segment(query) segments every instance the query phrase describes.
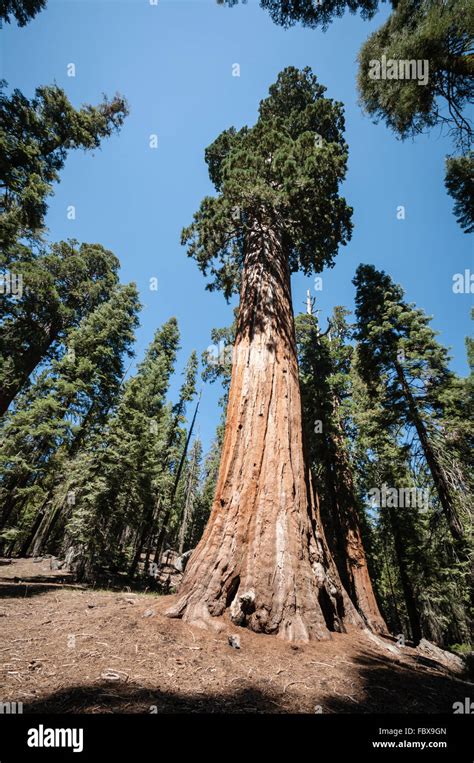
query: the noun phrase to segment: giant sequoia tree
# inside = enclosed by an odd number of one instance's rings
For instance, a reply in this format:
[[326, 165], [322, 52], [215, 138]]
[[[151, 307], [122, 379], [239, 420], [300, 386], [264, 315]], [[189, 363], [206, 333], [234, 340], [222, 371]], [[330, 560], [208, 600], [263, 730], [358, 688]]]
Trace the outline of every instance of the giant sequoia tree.
[[337, 192], [346, 171], [347, 147], [343, 138], [344, 123], [342, 105], [324, 97], [325, 89], [307, 67], [303, 72], [291, 67], [285, 69], [260, 105], [258, 121], [252, 128], [228, 129], [205, 151], [210, 175], [218, 194], [204, 199], [183, 239], [202, 271], [214, 277], [208, 288], [223, 288], [227, 296], [240, 285], [240, 301], [223, 447], [214, 503], [206, 530], [187, 568], [177, 601], [167, 613], [204, 626], [229, 609], [233, 623], [261, 632], [302, 640], [328, 637], [328, 632], [361, 621], [342, 585], [324, 538], [303, 447], [301, 407], [290, 277], [297, 270], [309, 273], [331, 265], [340, 244], [346, 244], [351, 232], [351, 210]]
[[[472, 152], [473, 131], [467, 108], [472, 101], [474, 93], [474, 62], [473, 51], [474, 7], [470, 0], [390, 0], [393, 11], [386, 22], [362, 46], [359, 56], [358, 82], [362, 105], [367, 112], [377, 120], [382, 119], [402, 138], [410, 137], [438, 125], [447, 127], [461, 156], [448, 157], [445, 185], [455, 202], [454, 215], [465, 232], [471, 232], [474, 225], [472, 178], [474, 174], [474, 160]], [[287, 28], [299, 23], [306, 27], [326, 29], [338, 17], [348, 11], [359, 14], [364, 19], [372, 19], [379, 7], [379, 0], [260, 0], [260, 6], [268, 11], [274, 23]], [[425, 64], [427, 77], [421, 85], [416, 76], [398, 75], [398, 61], [416, 68], [418, 62]], [[384, 55], [387, 63], [387, 77], [371, 77], [372, 66], [381, 62]], [[235, 6], [240, 0], [218, 0], [219, 4]]]

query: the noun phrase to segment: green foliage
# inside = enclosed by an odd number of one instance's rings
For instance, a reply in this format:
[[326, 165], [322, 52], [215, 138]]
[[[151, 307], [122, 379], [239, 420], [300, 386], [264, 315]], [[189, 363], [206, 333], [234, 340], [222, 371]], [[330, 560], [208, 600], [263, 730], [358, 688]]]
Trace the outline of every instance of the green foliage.
[[212, 444], [204, 463], [202, 484], [200, 492], [196, 497], [192, 519], [191, 526], [188, 533], [186, 545], [190, 548], [195, 548], [203, 533], [208, 520], [215, 495], [215, 491], [218, 475], [222, 445], [223, 427], [220, 427], [216, 438]]
[[[430, 319], [423, 311], [403, 301], [403, 290], [391, 281], [389, 276], [371, 266], [360, 265], [354, 280], [357, 290], [356, 298], [358, 326], [356, 336], [359, 341], [358, 369], [373, 396], [381, 395], [382, 405], [381, 426], [397, 424], [409, 439], [415, 438], [430, 463], [428, 451], [433, 450], [433, 462], [428, 464], [432, 472], [442, 471], [442, 454], [446, 449], [446, 416], [453, 418], [453, 409], [458, 405], [460, 381], [449, 371], [447, 350], [436, 341], [436, 333], [429, 325]], [[459, 503], [466, 509], [467, 505], [462, 488], [451, 494], [452, 504]], [[448, 483], [456, 479], [454, 473], [445, 477]], [[383, 393], [379, 392], [382, 381]]]
[[449, 383], [452, 377], [448, 368], [448, 356], [446, 350], [436, 340], [436, 333], [429, 325], [431, 318], [414, 306], [404, 302], [402, 289], [394, 283], [388, 275], [369, 265], [360, 265], [354, 280], [356, 288], [356, 313], [358, 321], [359, 365], [362, 376], [369, 386], [383, 378], [387, 380], [387, 392], [394, 406], [392, 414], [402, 414], [401, 406], [404, 393], [401, 387], [397, 366], [402, 367], [407, 377], [417, 404], [421, 407], [431, 411], [436, 409], [438, 396]]
[[178, 349], [179, 335], [176, 319], [171, 318], [156, 334], [143, 362], [139, 365], [136, 375], [127, 382], [121, 399], [105, 430], [97, 435], [76, 459], [71, 472], [77, 502], [67, 521], [63, 545], [72, 545], [77, 551], [75, 565], [78, 575], [93, 580], [104, 567], [115, 571], [148, 572], [139, 565], [143, 551], [155, 553], [161, 531], [176, 542], [184, 519], [188, 526], [184, 540], [191, 534], [191, 523], [200, 483], [200, 444], [196, 441], [187, 460], [182, 454], [186, 439], [185, 422], [186, 404], [194, 397], [197, 366], [197, 353], [192, 353], [183, 374], [184, 378], [177, 403], [173, 406], [165, 400]]
[[210, 274], [213, 278], [208, 285], [209, 289], [222, 289], [227, 298], [239, 288], [239, 276], [245, 257], [245, 239], [257, 212], [267, 218], [269, 225], [281, 234], [291, 273], [300, 269], [307, 274], [332, 265], [339, 245], [347, 243], [351, 234], [351, 209], [338, 194], [339, 183], [346, 177], [347, 147], [343, 139], [344, 122], [342, 104], [324, 97], [325, 89], [307, 67], [302, 71], [289, 67], [280, 73], [267, 98], [261, 102], [258, 120], [252, 128], [225, 130], [206, 151], [209, 173], [219, 194], [214, 197], [206, 197], [195, 215], [193, 224], [183, 231], [182, 244], [188, 244], [188, 255], [195, 258], [204, 275]]
[[355, 364], [352, 370], [352, 415], [354, 430], [353, 449], [359, 495], [365, 506], [367, 521], [370, 528], [370, 543], [366, 545], [386, 620], [393, 632], [412, 637], [414, 628], [419, 628], [424, 637], [444, 647], [459, 640], [469, 640], [470, 607], [467, 564], [459, 561], [445, 523], [439, 523], [439, 505], [433, 495], [427, 508], [414, 505], [407, 506], [375, 505], [370, 499], [369, 490], [386, 485], [395, 489], [418, 488], [431, 488], [430, 476], [423, 463], [417, 465], [410, 442], [402, 436], [396, 422], [390, 425], [382, 424], [384, 404], [383, 400], [384, 384], [380, 384], [377, 395], [370, 394], [357, 373]]
[[47, 0], [0, 0], [0, 27], [2, 20], [8, 23], [14, 18], [19, 26], [23, 27], [43, 9], [46, 7]]
[[49, 493], [53, 481], [57, 479], [64, 461], [67, 470], [67, 458], [77, 451], [81, 442], [103, 426], [108, 412], [114, 405], [124, 371], [123, 364], [125, 356], [130, 356], [139, 305], [136, 287], [132, 284], [116, 287], [109, 300], [102, 303], [69, 332], [60, 357], [39, 374], [34, 384], [20, 396], [17, 409], [6, 417], [2, 433], [0, 490], [3, 499], [4, 521], [13, 521], [23, 499], [38, 506]]
[[22, 275], [23, 291], [21, 297], [5, 293], [0, 302], [0, 387], [2, 391], [0, 395], [2, 412], [25, 385], [30, 375], [39, 364], [55, 358], [68, 330], [76, 326], [97, 306], [109, 298], [117, 283], [118, 260], [111, 252], [96, 244], [80, 244], [75, 240], [53, 244], [48, 252], [38, 256], [25, 246], [17, 245], [3, 261], [11, 272]]
[[[319, 0], [315, 3], [308, 0], [260, 0], [260, 6], [269, 13], [273, 22], [287, 28], [299, 23], [310, 28], [322, 27], [325, 31], [334, 18], [342, 16], [347, 10], [354, 14], [359, 12], [362, 18], [369, 19], [373, 17], [379, 5], [379, 0]], [[240, 0], [217, 0], [218, 4], [225, 4], [231, 7], [237, 5]], [[241, 0], [245, 4], [246, 0]]]
[[224, 390], [224, 394], [219, 403], [224, 409], [226, 408], [231, 379], [233, 347], [235, 342], [238, 309], [234, 309], [234, 320], [231, 326], [218, 329], [212, 329], [211, 334], [211, 345], [202, 355], [203, 370], [202, 377], [204, 381], [212, 383], [218, 379], [220, 380]]
[[111, 100], [104, 99], [99, 106], [84, 105], [80, 110], [74, 109], [64, 91], [56, 86], [37, 87], [34, 98], [28, 100], [17, 88], [8, 96], [5, 91], [6, 81], [1, 81], [0, 87], [0, 181], [2, 188], [0, 202], [2, 213], [0, 220], [0, 241], [3, 246], [11, 246], [18, 237], [37, 237], [43, 227], [47, 206], [47, 198], [53, 191], [53, 184], [59, 180], [59, 173], [64, 165], [69, 150], [79, 148], [91, 150], [100, 146], [101, 140], [119, 129], [128, 113], [126, 101], [118, 95]]
[[[461, 380], [447, 369], [447, 353], [437, 342], [427, 317], [420, 310], [404, 302], [402, 289], [383, 273], [370, 266], [361, 266], [357, 273], [357, 334], [360, 344], [354, 344], [354, 333], [344, 308], [336, 308], [329, 322], [329, 331], [322, 332], [317, 318], [311, 314], [298, 315], [295, 320], [304, 424], [311, 467], [314, 473], [326, 535], [336, 561], [340, 561], [336, 516], [346, 501], [356, 508], [373, 583], [382, 611], [392, 633], [418, 638], [422, 636], [444, 647], [456, 642], [468, 642], [470, 612], [469, 561], [460, 557], [458, 544], [454, 542], [405, 398], [394, 370], [395, 363], [401, 363], [434, 452], [454, 494], [456, 511], [463, 515], [474, 491], [471, 457], [473, 443], [471, 377]], [[385, 486], [400, 491], [425, 491], [424, 500], [405, 505], [381, 501], [374, 503], [372, 490]]]
[[178, 349], [179, 335], [176, 319], [172, 318], [157, 331], [144, 359], [139, 365], [135, 376], [127, 382], [115, 412], [109, 419], [108, 424], [79, 456], [70, 470], [76, 498], [73, 512], [67, 521], [65, 543], [81, 550], [76, 565], [80, 575], [91, 578], [102, 567], [110, 565], [117, 567], [132, 561], [133, 546], [131, 539], [142, 531], [143, 523], [149, 521], [159, 493], [169, 486], [169, 475], [163, 473], [161, 467], [169, 431], [171, 411], [166, 402], [166, 396]]
[[[471, 2], [463, 0], [400, 0], [392, 14], [384, 25], [367, 40], [359, 54], [360, 66], [358, 80], [362, 103], [367, 112], [377, 119], [383, 118], [389, 127], [403, 138], [415, 135], [438, 124], [447, 124], [454, 134], [458, 145], [467, 146], [472, 138], [472, 127], [462, 112], [474, 95], [472, 46], [474, 23], [474, 8]], [[370, 76], [370, 61], [381, 59], [383, 53], [388, 60], [427, 61], [429, 65], [429, 77], [425, 84], [420, 85], [416, 79], [375, 79]]]
[[[349, 381], [348, 374], [350, 367], [353, 348], [348, 342], [351, 336], [351, 329], [346, 319], [350, 312], [341, 306], [336, 306], [328, 323], [328, 327], [323, 333], [320, 328], [318, 318], [312, 314], [299, 314], [295, 319], [301, 387], [303, 395], [308, 398], [308, 407], [313, 399], [315, 407], [314, 411], [316, 420], [322, 417], [315, 415], [319, 411], [330, 427], [334, 408], [333, 401], [335, 397], [339, 407], [349, 393], [348, 385]], [[307, 383], [311, 387], [306, 390]]]
[[[455, 201], [455, 217], [466, 232], [472, 232], [473, 220], [472, 160], [471, 156], [473, 131], [466, 107], [472, 102], [474, 94], [474, 65], [473, 48], [474, 6], [470, 0], [392, 0], [393, 12], [382, 26], [368, 38], [359, 53], [358, 87], [363, 108], [376, 121], [383, 120], [401, 138], [411, 137], [439, 125], [448, 129], [458, 150], [467, 156], [447, 160], [446, 188]], [[363, 19], [372, 19], [379, 6], [378, 0], [320, 0], [313, 2], [306, 0], [260, 0], [261, 7], [267, 10], [275, 23], [287, 28], [297, 23], [313, 28], [319, 26], [326, 29], [331, 22], [348, 10], [352, 13], [359, 13]], [[425, 62], [427, 79], [421, 85], [417, 78], [375, 78], [370, 76], [372, 66], [383, 57], [387, 62], [394, 61], [412, 62], [416, 70], [417, 61]], [[220, 4], [235, 6], [239, 0], [218, 0]]]
[[366, 388], [354, 409], [364, 453], [359, 470], [364, 476], [361, 484], [380, 487], [383, 483], [396, 488], [426, 490], [429, 501], [423, 512], [415, 507], [390, 509], [380, 521], [398, 535], [398, 547], [391, 552], [403, 567], [413, 589], [407, 596], [413, 600], [424, 633], [437, 642], [449, 643], [465, 637], [468, 607], [468, 578], [473, 480], [470, 452], [472, 448], [472, 403], [467, 392], [468, 381], [459, 379], [448, 368], [448, 353], [436, 340], [428, 318], [421, 310], [403, 301], [403, 291], [384, 273], [371, 266], [360, 265], [355, 279], [358, 350], [356, 368], [360, 376], [359, 389]]
[[474, 152], [470, 151], [466, 156], [450, 157], [446, 158], [446, 166], [445, 185], [449, 194], [454, 200], [454, 214], [458, 223], [465, 233], [474, 233]]

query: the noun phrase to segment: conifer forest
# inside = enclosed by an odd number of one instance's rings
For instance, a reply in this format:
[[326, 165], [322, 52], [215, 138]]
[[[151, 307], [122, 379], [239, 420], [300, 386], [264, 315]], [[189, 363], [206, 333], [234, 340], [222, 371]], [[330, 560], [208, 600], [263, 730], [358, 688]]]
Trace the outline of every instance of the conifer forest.
[[149, 742], [160, 755], [155, 714], [182, 715], [184, 725], [197, 714], [242, 717], [231, 734], [244, 728], [242, 715], [304, 716], [310, 735], [327, 734], [343, 755], [363, 718], [379, 718], [372, 728], [361, 726], [367, 747], [418, 747], [431, 760], [429, 748], [444, 747], [445, 759], [464, 761], [460, 716], [474, 714], [472, 618], [473, 614], [474, 274], [474, 2], [467, 0], [0, 0], [0, 759], [55, 759], [56, 747], [103, 761], [100, 717], [149, 715]]

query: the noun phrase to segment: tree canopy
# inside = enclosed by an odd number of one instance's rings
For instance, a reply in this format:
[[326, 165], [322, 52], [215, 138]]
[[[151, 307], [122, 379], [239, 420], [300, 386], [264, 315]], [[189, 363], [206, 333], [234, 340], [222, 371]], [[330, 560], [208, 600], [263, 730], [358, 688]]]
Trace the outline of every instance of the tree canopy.
[[0, 228], [0, 243], [4, 246], [11, 244], [17, 237], [37, 236], [44, 224], [44, 219], [47, 209], [47, 199], [53, 191], [53, 184], [59, 180], [59, 172], [64, 165], [69, 150], [79, 148], [89, 150], [100, 147], [101, 140], [119, 129], [128, 113], [128, 107], [124, 98], [118, 95], [111, 100], [105, 98], [97, 107], [87, 104], [78, 109], [73, 107], [64, 91], [56, 85], [37, 87], [34, 98], [28, 99], [16, 88], [8, 95], [6, 91], [6, 83], [3, 79], [0, 83], [0, 202], [3, 210]]
[[[390, 128], [402, 138], [411, 137], [437, 125], [446, 125], [453, 136], [455, 145], [463, 149], [469, 148], [473, 137], [472, 124], [463, 111], [474, 95], [474, 66], [473, 49], [474, 9], [472, 3], [461, 0], [400, 0], [386, 23], [369, 37], [359, 53], [358, 85], [362, 104], [367, 113], [376, 119], [383, 119]], [[428, 69], [426, 79], [420, 82], [413, 72], [404, 77], [375, 78], [370, 70], [372, 60], [381, 60], [382, 54], [389, 60], [421, 62], [425, 61]]]
[[196, 259], [201, 270], [213, 277], [207, 288], [222, 288], [227, 298], [238, 289], [240, 270], [243, 264], [245, 235], [255, 210], [263, 211], [279, 231], [288, 256], [290, 271], [302, 270], [306, 274], [331, 266], [340, 244], [345, 244], [351, 236], [351, 209], [338, 193], [338, 188], [346, 173], [347, 147], [343, 137], [344, 121], [342, 104], [324, 97], [325, 89], [308, 67], [301, 71], [290, 66], [279, 74], [277, 82], [270, 87], [269, 96], [261, 102], [257, 123], [251, 128], [225, 130], [205, 151], [210, 177], [219, 195], [204, 198], [191, 226], [183, 230], [182, 241], [188, 244], [188, 254]]
[[10, 24], [13, 18], [21, 28], [24, 26], [42, 10], [46, 7], [47, 0], [0, 0], [0, 26], [2, 20]]
[[54, 357], [67, 331], [76, 325], [100, 303], [109, 297], [118, 280], [117, 274], [119, 262], [113, 254], [99, 245], [80, 244], [74, 240], [53, 244], [47, 253], [36, 257], [29, 248], [19, 245], [10, 250], [7, 261], [11, 269], [21, 274], [25, 287], [20, 295], [4, 294], [0, 302], [0, 316], [2, 320], [0, 334], [0, 380], [1, 384], [0, 409], [2, 414], [24, 385], [38, 364]]
[[[268, 11], [273, 22], [283, 27], [288, 28], [298, 23], [311, 28], [321, 27], [325, 30], [334, 19], [340, 17], [347, 11], [360, 14], [363, 19], [369, 19], [373, 17], [379, 6], [379, 0], [317, 0], [313, 3], [309, 0], [260, 0], [261, 8]], [[218, 4], [225, 4], [231, 7], [238, 4], [240, 0], [218, 0]], [[246, 0], [241, 0], [245, 4]]]

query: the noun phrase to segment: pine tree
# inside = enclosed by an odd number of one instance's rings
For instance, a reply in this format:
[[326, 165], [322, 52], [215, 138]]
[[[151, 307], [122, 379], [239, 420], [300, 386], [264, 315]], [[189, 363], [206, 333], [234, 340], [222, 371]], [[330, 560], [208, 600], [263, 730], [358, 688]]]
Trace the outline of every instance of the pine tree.
[[224, 431], [224, 427], [220, 425], [217, 430], [216, 436], [206, 457], [203, 469], [203, 476], [202, 487], [196, 499], [189, 532], [189, 537], [187, 545], [191, 548], [195, 548], [202, 536], [209, 518], [215, 494], [219, 470]]
[[179, 530], [177, 536], [177, 548], [180, 555], [186, 550], [188, 550], [190, 530], [193, 524], [194, 513], [199, 499], [202, 452], [202, 443], [197, 437], [194, 441], [190, 451], [184, 482], [185, 485], [183, 510], [179, 522]]
[[[472, 140], [472, 126], [463, 111], [474, 95], [472, 46], [473, 12], [472, 4], [463, 0], [400, 0], [386, 23], [369, 38], [360, 51], [359, 88], [363, 106], [371, 116], [384, 119], [390, 128], [403, 138], [413, 136], [428, 128], [446, 123], [453, 132], [456, 144], [467, 148]], [[386, 55], [387, 67], [400, 61], [426, 61], [430, 67], [425, 80], [420, 86], [417, 72], [391, 73], [387, 70], [387, 77], [377, 76], [374, 62], [380, 62], [382, 54]]]
[[157, 509], [157, 514], [160, 526], [157, 538], [155, 554], [155, 562], [159, 561], [168, 536], [170, 521], [174, 512], [176, 515], [175, 499], [186, 458], [189, 442], [199, 406], [198, 402], [190, 431], [185, 436], [182, 427], [184, 423], [187, 404], [193, 399], [196, 393], [196, 379], [198, 367], [197, 353], [193, 350], [184, 371], [184, 381], [180, 389], [178, 401], [173, 408], [173, 414], [167, 435], [165, 448], [163, 452], [165, 460], [163, 466], [173, 477], [165, 494], [160, 494]]
[[[414, 549], [420, 565], [421, 548], [420, 531], [414, 509], [399, 508], [396, 501], [386, 499], [383, 492], [411, 485], [406, 449], [399, 441], [396, 434], [397, 422], [388, 427], [384, 417], [383, 396], [384, 378], [378, 383], [372, 382], [371, 393], [357, 374], [358, 362], [352, 370], [353, 391], [352, 406], [352, 417], [357, 431], [356, 446], [360, 497], [374, 521], [374, 512], [376, 512], [374, 534], [379, 546], [379, 588], [384, 600], [384, 609], [389, 617], [389, 626], [405, 638], [410, 637], [416, 644], [421, 640], [422, 634], [418, 600], [414, 590], [412, 560]], [[390, 588], [387, 593], [387, 582]]]
[[39, 13], [42, 9], [46, 7], [47, 0], [0, 0], [0, 28], [2, 20], [8, 23], [14, 18], [20, 27], [24, 26]]
[[[472, 232], [474, 221], [473, 204], [474, 162], [472, 153], [473, 127], [466, 108], [474, 98], [474, 61], [472, 53], [474, 21], [474, 7], [468, 0], [400, 0], [386, 23], [370, 37], [362, 47], [359, 56], [358, 84], [363, 109], [377, 121], [381, 118], [402, 139], [409, 138], [437, 126], [446, 127], [461, 155], [447, 158], [445, 185], [455, 202], [454, 214], [464, 232]], [[400, 74], [399, 67], [418, 67], [418, 61], [425, 67], [421, 84], [418, 69]], [[380, 67], [384, 55], [387, 66], [386, 77], [381, 77], [374, 67]]]
[[134, 574], [152, 521], [158, 493], [167, 489], [170, 479], [169, 474], [162, 472], [163, 452], [166, 445], [172, 412], [166, 402], [166, 397], [179, 343], [179, 333], [176, 319], [171, 318], [156, 333], [143, 361], [139, 364], [136, 374], [126, 382], [120, 401], [105, 427], [78, 456], [72, 467], [69, 488], [75, 491], [75, 504], [67, 523], [63, 546], [75, 548], [74, 566], [79, 577], [94, 580], [101, 569], [105, 567], [128, 569]]
[[[352, 411], [354, 451], [357, 468], [357, 484], [360, 500], [365, 506], [371, 530], [369, 550], [379, 593], [389, 628], [402, 639], [411, 639], [416, 643], [423, 637], [444, 647], [469, 642], [469, 607], [468, 564], [459, 561], [446, 525], [439, 522], [439, 502], [430, 487], [432, 483], [426, 464], [413, 451], [412, 444], [400, 430], [398, 421], [387, 422], [384, 406], [385, 394], [385, 377], [369, 392], [356, 372], [357, 362], [352, 369]], [[399, 497], [406, 494], [406, 490], [425, 491], [431, 498], [405, 504]]]
[[402, 289], [393, 283], [388, 275], [368, 265], [360, 265], [355, 278], [359, 349], [359, 371], [371, 390], [383, 377], [385, 381], [384, 409], [386, 424], [396, 423], [407, 428], [407, 436], [413, 431], [425, 460], [452, 536], [462, 550], [465, 532], [460, 514], [469, 512], [466, 503], [452, 488], [434, 445], [434, 438], [441, 435], [439, 424], [442, 414], [442, 401], [453, 380], [449, 370], [447, 351], [435, 340], [435, 333], [429, 325], [429, 318], [420, 310], [404, 302]]
[[474, 233], [474, 152], [470, 151], [465, 156], [449, 157], [446, 160], [446, 166], [445, 185], [449, 194], [454, 200], [454, 214], [458, 223], [465, 233]]
[[[363, 19], [371, 19], [375, 14], [379, 4], [379, 0], [320, 0], [316, 3], [309, 0], [260, 0], [260, 7], [268, 11], [273, 22], [286, 28], [290, 27], [298, 23], [311, 28], [321, 27], [325, 30], [335, 17], [341, 17], [348, 9], [352, 14], [359, 13]], [[240, 0], [217, 0], [218, 4], [225, 4], [231, 7], [237, 5]], [[248, 0], [241, 0], [244, 4]]]
[[[2, 462], [3, 523], [14, 518], [18, 510], [27, 508], [27, 516], [23, 518], [20, 537], [25, 544], [25, 533], [29, 534], [32, 543], [37, 530], [41, 530], [42, 541], [46, 536], [46, 530], [60, 513], [60, 507], [54, 507], [50, 513], [43, 510], [50, 500], [56, 474], [61, 465], [67, 470], [67, 458], [77, 451], [81, 442], [93, 430], [101, 427], [109, 410], [114, 404], [123, 372], [124, 357], [130, 354], [137, 322], [138, 298], [135, 284], [116, 287], [109, 300], [101, 304], [74, 329], [69, 332], [62, 356], [40, 374], [34, 385], [24, 393], [17, 408], [7, 419], [3, 429]], [[43, 514], [46, 518], [41, 529], [38, 520]], [[23, 550], [28, 550], [29, 542]]]
[[324, 97], [325, 90], [308, 68], [301, 72], [291, 67], [282, 72], [261, 105], [255, 127], [225, 130], [206, 151], [209, 173], [219, 195], [205, 198], [183, 238], [203, 272], [214, 277], [208, 288], [221, 288], [227, 297], [240, 286], [240, 302], [223, 448], [213, 510], [204, 534], [187, 567], [176, 605], [167, 614], [212, 627], [212, 618], [229, 609], [234, 623], [289, 639], [325, 638], [330, 630], [343, 629], [347, 623], [361, 622], [342, 585], [324, 539], [303, 450], [301, 408], [289, 273], [302, 269], [305, 274], [331, 264], [340, 244], [346, 243], [351, 231], [351, 210], [337, 192], [346, 170], [347, 148], [342, 135], [344, 126], [342, 105]]
[[47, 209], [47, 198], [53, 191], [53, 184], [59, 180], [59, 174], [70, 150], [79, 148], [90, 150], [99, 147], [102, 139], [119, 130], [128, 112], [126, 101], [118, 95], [109, 101], [105, 98], [99, 106], [84, 105], [80, 110], [74, 109], [63, 90], [56, 86], [37, 87], [33, 98], [29, 101], [17, 88], [9, 95], [5, 94], [6, 82], [0, 81], [0, 182], [1, 186], [0, 205], [2, 212], [0, 219], [0, 246], [7, 247], [13, 245], [18, 238], [37, 237], [44, 225], [44, 219]]
[[113, 254], [99, 245], [81, 244], [72, 240], [51, 245], [51, 251], [41, 256], [35, 256], [29, 248], [22, 246], [17, 248], [14, 264], [10, 259], [10, 267], [22, 276], [24, 287], [22, 295], [4, 294], [0, 302], [1, 327], [0, 334], [0, 416], [4, 413], [39, 364], [55, 358], [67, 331], [74, 327], [98, 305], [108, 299], [118, 280], [117, 274], [119, 262]]

